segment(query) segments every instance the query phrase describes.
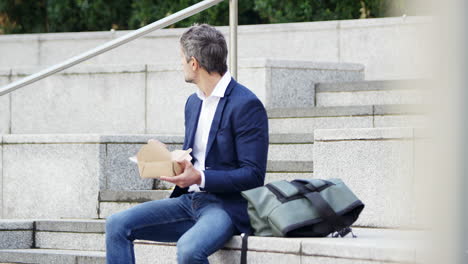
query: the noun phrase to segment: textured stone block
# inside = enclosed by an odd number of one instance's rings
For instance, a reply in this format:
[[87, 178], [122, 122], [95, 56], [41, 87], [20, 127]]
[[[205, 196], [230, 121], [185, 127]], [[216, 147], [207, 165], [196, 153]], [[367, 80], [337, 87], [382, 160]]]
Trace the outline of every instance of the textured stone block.
[[[52, 65], [58, 63], [92, 49], [108, 41], [112, 40], [112, 34], [109, 32], [88, 32], [78, 35], [75, 33], [44, 34], [40, 36], [40, 41], [41, 43], [38, 50], [39, 56], [39, 61], [40, 65]], [[83, 63], [92, 63], [99, 64], [102, 60], [100, 55], [91, 60]], [[126, 64], [121, 62], [117, 64]], [[25, 66], [29, 64], [22, 64]], [[112, 65], [112, 62], [108, 63]]]
[[368, 116], [344, 117], [325, 117], [303, 118], [287, 118], [269, 119], [269, 127], [270, 133], [312, 133], [315, 129], [338, 128], [359, 128], [372, 127], [372, 115]]
[[123, 191], [101, 190], [99, 197], [99, 201], [106, 202], [142, 202], [161, 199], [168, 198], [171, 192], [166, 190], [159, 190], [143, 191], [139, 190], [133, 191]]
[[176, 246], [166, 243], [155, 246], [153, 243], [139, 243], [134, 246], [136, 262], [140, 264], [177, 264], [176, 252]]
[[429, 21], [419, 18], [400, 18], [374, 19], [370, 19], [365, 21], [355, 20], [340, 21], [339, 39], [340, 37], [340, 61], [349, 61], [363, 63], [366, 67], [366, 79], [372, 80], [412, 78], [423, 75], [429, 75], [423, 70], [427, 68], [426, 50], [420, 47], [426, 47], [430, 41], [425, 34], [430, 25]]
[[[163, 29], [154, 32], [148, 35], [123, 45], [115, 49], [100, 55], [83, 63], [96, 65], [105, 64], [109, 65], [118, 64], [138, 64], [145, 63], [149, 64], [158, 61], [166, 61], [179, 62], [179, 38], [185, 29]], [[113, 32], [106, 31], [102, 32], [61, 33], [57, 34], [41, 34], [40, 61], [42, 65], [50, 65], [71, 57], [71, 55], [76, 55], [80, 53], [94, 48], [106, 42], [129, 33], [129, 31], [121, 31]]]
[[[249, 239], [249, 250], [261, 252], [268, 252], [268, 251], [287, 254], [301, 254], [301, 245], [303, 238], [290, 238], [270, 237], [266, 237], [250, 236]], [[242, 243], [240, 236], [235, 236], [225, 244], [224, 249], [240, 250]]]
[[360, 140], [372, 140], [395, 139], [412, 139], [414, 135], [413, 128], [356, 128], [354, 129], [322, 129], [315, 131], [315, 140], [323, 142], [327, 141]]
[[373, 114], [373, 106], [339, 106], [337, 107], [315, 107], [299, 108], [295, 107], [287, 108], [278, 108], [268, 109], [268, 115], [270, 119], [277, 118], [286, 118], [309, 117], [327, 117], [350, 116], [368, 116]]
[[157, 191], [105, 191], [104, 195], [101, 191], [99, 206], [99, 218], [106, 218], [112, 214], [125, 210], [144, 202], [154, 200], [164, 199], [169, 197], [171, 190], [163, 191], [159, 190]]
[[[336, 258], [330, 257], [308, 256], [301, 256], [301, 264], [386, 264], [390, 262], [372, 261], [373, 260], [356, 259]], [[400, 263], [398, 264], [402, 264], [404, 263]]]
[[[290, 254], [271, 252], [264, 252], [250, 251], [247, 255], [247, 263], [252, 264], [277, 263], [302, 264], [300, 255], [294, 254]], [[209, 257], [210, 263], [225, 264], [236, 264], [240, 262], [241, 251], [221, 250]]]
[[285, 180], [290, 181], [296, 179], [304, 179], [313, 178], [313, 173], [311, 172], [307, 173], [293, 172], [267, 172], [265, 178], [265, 183], [268, 183], [281, 180]]
[[[145, 78], [144, 67], [114, 67], [110, 68], [82, 66], [81, 67], [52, 76], [24, 88], [14, 91], [11, 99], [12, 133], [145, 133]], [[14, 75], [28, 74], [35, 71], [14, 71]]]
[[268, 152], [268, 160], [280, 160], [301, 161], [312, 161], [313, 149], [313, 144], [270, 144]]
[[104, 233], [105, 229], [105, 221], [101, 220], [81, 220], [59, 219], [55, 219], [53, 220], [39, 220], [35, 221], [36, 225], [36, 231], [40, 231], [47, 232], [47, 231], [54, 232], [62, 232], [85, 233]]
[[3, 137], [0, 133], [0, 219], [4, 218], [3, 217]]
[[180, 65], [171, 67], [155, 66], [148, 66], [147, 93], [147, 132], [161, 134], [174, 134], [183, 135], [184, 131], [184, 109], [187, 98], [198, 89], [194, 84], [189, 84], [184, 81], [184, 75]]
[[283, 60], [270, 60], [252, 60], [243, 62], [244, 69], [260, 69], [264, 68], [265, 74], [256, 76], [260, 81], [262, 76], [265, 76], [263, 83], [257, 83], [264, 92], [259, 92], [260, 95], [265, 94], [264, 104], [269, 108], [286, 107], [306, 107], [316, 105], [313, 99], [315, 96], [315, 84], [319, 82], [356, 81], [364, 79], [363, 70], [363, 66], [358, 64], [342, 63], [320, 63], [303, 61]]
[[294, 134], [296, 133], [293, 133], [289, 134], [270, 134], [269, 136], [269, 140], [270, 144], [313, 144], [314, 139], [313, 138], [313, 133], [309, 133], [305, 134], [304, 133], [300, 134], [301, 133]]
[[32, 230], [28, 230], [30, 231], [0, 231], [0, 249], [16, 249], [29, 248], [32, 246], [33, 242], [33, 234]]
[[0, 39], [0, 58], [2, 58], [0, 61], [0, 68], [9, 68], [21, 66], [26, 66], [39, 65], [39, 46], [38, 35], [30, 34], [23, 35], [3, 35]]
[[[261, 57], [280, 58], [284, 58], [300, 60], [325, 61], [339, 61], [339, 41], [337, 31], [339, 22], [335, 21], [328, 21], [324, 22], [304, 23], [271, 24], [267, 26], [263, 25], [248, 25], [239, 27], [239, 58], [256, 58]], [[228, 29], [225, 28], [227, 34]]]
[[105, 252], [93, 251], [60, 250], [48, 249], [15, 249], [13, 250], [0, 250], [0, 261], [6, 262], [23, 263], [37, 263], [60, 264], [105, 264]]
[[129, 160], [129, 157], [136, 155], [143, 144], [107, 144], [107, 149], [106, 166], [104, 172], [105, 173], [104, 177], [106, 180], [106, 186], [102, 189], [121, 190], [149, 190], [153, 188], [154, 179], [143, 179], [139, 176], [138, 167], [137, 165]]
[[[6, 134], [10, 133], [10, 96], [11, 95], [7, 94], [6, 95], [0, 96], [0, 134]], [[0, 73], [0, 87], [1, 87], [9, 83], [9, 76], [4, 74]]]
[[[96, 57], [89, 61], [89, 64], [152, 64], [160, 62], [169, 62], [180, 63], [180, 50], [179, 39], [185, 29], [185, 28], [178, 29], [160, 30], [156, 31], [151, 35], [137, 39], [122, 46]], [[170, 35], [166, 33], [162, 31], [170, 31]], [[115, 34], [119, 36], [124, 34]], [[119, 32], [122, 33], [129, 33], [127, 32]]]
[[430, 121], [428, 116], [418, 115], [385, 115], [379, 116], [377, 114], [374, 118], [374, 127], [428, 127]]
[[10, 220], [2, 219], [0, 222], [0, 249], [15, 249], [28, 248], [32, 247], [33, 243], [33, 221], [17, 220], [18, 219]]
[[379, 91], [386, 90], [417, 89], [429, 86], [430, 82], [426, 80], [421, 80], [418, 79], [414, 80], [395, 80], [373, 81], [362, 81], [348, 82], [326, 83], [322, 83], [317, 85], [316, 90], [317, 93], [326, 92], [342, 92], [365, 91]]
[[115, 213], [126, 210], [130, 208], [139, 204], [140, 203], [133, 202], [135, 203], [125, 202], [100, 202], [99, 205], [99, 217], [100, 219], [104, 219]]
[[103, 253], [99, 252], [98, 254], [89, 256], [77, 256], [76, 259], [76, 263], [79, 264], [105, 264], [106, 262], [106, 260], [105, 253]]
[[46, 232], [40, 231], [35, 233], [36, 248], [53, 249], [79, 250], [100, 251], [105, 251], [105, 234], [89, 233], [82, 233], [60, 232]]
[[269, 160], [267, 163], [267, 172], [312, 172], [313, 170], [313, 162], [311, 161], [273, 161]]
[[[353, 228], [353, 232], [357, 235], [358, 239], [348, 236], [338, 240], [330, 237], [322, 238], [304, 238], [302, 241], [302, 253], [312, 260], [318, 257], [317, 263], [323, 263], [319, 261], [321, 257], [332, 258], [343, 261], [347, 259], [356, 261], [351, 263], [359, 263], [364, 260], [381, 263], [413, 263], [414, 261], [416, 243], [419, 242], [417, 237], [421, 231], [405, 230], [377, 229], [371, 229]], [[309, 261], [306, 263], [314, 263]]]
[[441, 183], [427, 184], [433, 179], [435, 180], [440, 179], [440, 171], [446, 173], [447, 168], [444, 165], [440, 164], [440, 153], [442, 153], [440, 147], [441, 143], [437, 142], [436, 137], [422, 136], [415, 132], [415, 142], [414, 146], [415, 156], [414, 163], [415, 169], [414, 188], [413, 186], [416, 208], [414, 214], [418, 227], [430, 229], [433, 225], [433, 221], [426, 220], [434, 218], [434, 206], [432, 202], [428, 202], [428, 200], [437, 199], [434, 194], [439, 193], [441, 188]]
[[9, 134], [10, 132], [10, 95], [4, 95], [0, 97], [0, 134]]
[[73, 218], [97, 218], [97, 200], [99, 188], [99, 178], [101, 166], [100, 161], [100, 156], [105, 155], [105, 148], [97, 144], [10, 144], [4, 145], [3, 190], [4, 205], [3, 212], [3, 218], [58, 218], [62, 217]]
[[413, 166], [414, 148], [412, 129], [383, 128], [371, 129], [353, 129], [319, 130], [315, 131], [314, 158], [314, 178], [341, 178], [366, 206], [356, 224], [360, 226], [379, 227], [404, 227], [413, 226], [415, 220], [413, 216], [414, 208], [413, 192], [414, 184], [414, 170]]
[[398, 104], [420, 104], [424, 101], [419, 91], [415, 90], [389, 90], [387, 91], [367, 91], [345, 92], [325, 92], [317, 93], [316, 98], [317, 102], [317, 106], [341, 106], [364, 105]]
[[[300, 240], [296, 239], [266, 238], [251, 237], [249, 240], [249, 251], [247, 255], [247, 259], [248, 263], [300, 263]], [[177, 263], [176, 258], [176, 248], [174, 243], [161, 243], [146, 241], [137, 241], [135, 244], [135, 254], [138, 263]], [[217, 264], [240, 263], [240, 239], [237, 235], [225, 245], [225, 248], [220, 250], [209, 257], [209, 262]], [[160, 257], [157, 259], [153, 258], [156, 255]]]
[[31, 220], [27, 220], [9, 219], [1, 219], [0, 222], [0, 230], [3, 231], [21, 230], [23, 231], [28, 230], [32, 230], [33, 228], [33, 221]]
[[260, 66], [256, 67], [242, 66], [243, 62], [238, 69], [238, 82], [240, 83], [252, 91], [261, 101], [265, 106], [266, 102], [267, 94], [265, 87], [265, 83], [269, 76], [270, 76], [271, 72], [270, 70], [266, 70], [265, 68]]

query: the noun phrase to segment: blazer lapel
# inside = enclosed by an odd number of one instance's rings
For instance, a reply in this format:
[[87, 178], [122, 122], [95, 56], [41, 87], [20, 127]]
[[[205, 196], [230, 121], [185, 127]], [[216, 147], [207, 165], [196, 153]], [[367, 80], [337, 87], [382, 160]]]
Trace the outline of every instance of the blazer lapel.
[[192, 116], [190, 120], [188, 125], [189, 133], [188, 132], [189, 137], [188, 144], [185, 149], [191, 148], [193, 149], [195, 133], [197, 129], [199, 116], [201, 111], [202, 102], [203, 101], [198, 98], [197, 98], [193, 108]]
[[211, 126], [208, 138], [208, 141], [206, 150], [205, 155], [205, 160], [208, 155], [215, 139], [216, 134], [217, 134], [223, 113], [224, 109], [229, 97], [229, 95], [236, 84], [236, 81], [232, 78], [225, 92], [225, 93], [224, 97], [220, 98], [217, 107]]

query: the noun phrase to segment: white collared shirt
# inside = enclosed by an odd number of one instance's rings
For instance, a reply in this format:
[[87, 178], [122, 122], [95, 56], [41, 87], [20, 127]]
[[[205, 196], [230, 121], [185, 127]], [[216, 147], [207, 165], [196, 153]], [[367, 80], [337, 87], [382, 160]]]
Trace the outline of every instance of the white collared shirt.
[[231, 74], [227, 71], [216, 85], [210, 96], [206, 97], [204, 93], [199, 88], [196, 92], [197, 95], [202, 102], [201, 112], [200, 112], [194, 143], [192, 155], [196, 160], [194, 164], [195, 169], [201, 172], [201, 185], [194, 184], [189, 187], [189, 192], [198, 191], [205, 186], [205, 177], [204, 173], [205, 167], [205, 162], [208, 139], [211, 128], [211, 126], [219, 101], [224, 95], [227, 88], [231, 80]]

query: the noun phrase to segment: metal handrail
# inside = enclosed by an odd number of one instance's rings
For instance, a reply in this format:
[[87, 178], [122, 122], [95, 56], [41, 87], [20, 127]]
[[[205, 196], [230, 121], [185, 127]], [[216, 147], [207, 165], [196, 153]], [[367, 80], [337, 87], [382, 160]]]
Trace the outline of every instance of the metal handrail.
[[[0, 88], [0, 96], [4, 95], [25, 86], [36, 82], [42, 79], [99, 55], [129, 42], [158, 29], [164, 28], [213, 6], [225, 0], [205, 0], [159, 20], [132, 32], [116, 39], [108, 42], [88, 51], [45, 69]], [[237, 49], [237, 0], [230, 0], [230, 12], [235, 12], [235, 19], [232, 18], [233, 14], [230, 14], [230, 22], [234, 21], [235, 23], [230, 24], [230, 30], [231, 34], [230, 41], [230, 49], [233, 48]], [[230, 66], [235, 78], [237, 77], [237, 58], [233, 59], [233, 53], [237, 55], [237, 51], [233, 52], [231, 50]], [[231, 36], [235, 31], [235, 37]]]
[[229, 13], [230, 21], [230, 41], [229, 45], [230, 59], [230, 69], [231, 75], [235, 78], [233, 79], [237, 79], [237, 36], [238, 14], [238, 0], [230, 0], [230, 9]]

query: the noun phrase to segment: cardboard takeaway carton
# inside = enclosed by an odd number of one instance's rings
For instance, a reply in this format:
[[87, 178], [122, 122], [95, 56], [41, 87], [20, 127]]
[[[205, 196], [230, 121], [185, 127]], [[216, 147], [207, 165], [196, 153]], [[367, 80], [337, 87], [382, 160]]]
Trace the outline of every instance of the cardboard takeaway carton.
[[184, 150], [177, 150], [170, 152], [162, 142], [150, 140], [147, 144], [143, 145], [135, 157], [130, 157], [130, 160], [137, 163], [139, 172], [141, 178], [158, 178], [162, 176], [175, 176], [181, 174], [183, 169], [177, 161], [181, 161], [185, 159], [191, 161], [192, 157], [190, 155], [192, 149]]

